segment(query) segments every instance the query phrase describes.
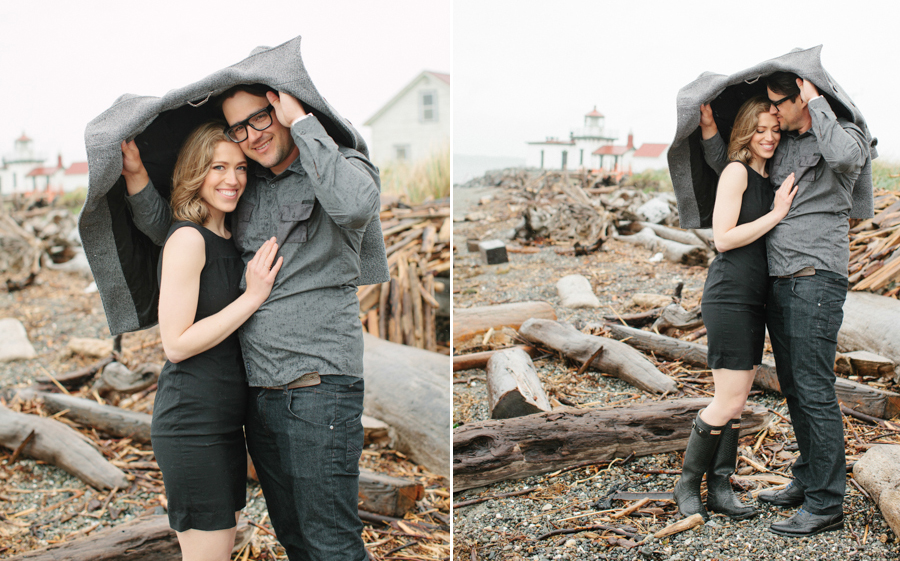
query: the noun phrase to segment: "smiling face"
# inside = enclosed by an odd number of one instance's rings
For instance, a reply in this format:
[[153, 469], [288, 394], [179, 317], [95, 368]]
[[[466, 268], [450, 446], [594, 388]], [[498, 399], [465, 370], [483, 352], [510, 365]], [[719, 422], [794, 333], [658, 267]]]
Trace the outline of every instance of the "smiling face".
[[199, 197], [209, 210], [211, 216], [222, 215], [234, 211], [247, 183], [247, 164], [245, 156], [239, 146], [231, 142], [223, 141], [216, 145], [210, 167], [199, 190]]
[[750, 140], [748, 147], [754, 159], [766, 160], [772, 157], [776, 148], [779, 143], [781, 135], [779, 121], [775, 116], [769, 113], [760, 113], [758, 116], [758, 121], [756, 129]]
[[[280, 123], [273, 110], [271, 126], [262, 131], [258, 131], [250, 127], [246, 127], [248, 136], [246, 140], [238, 144], [246, 157], [257, 162], [264, 167], [269, 168], [277, 175], [286, 169], [300, 153], [294, 143], [289, 130]], [[237, 91], [233, 96], [225, 100], [222, 105], [223, 114], [229, 126], [244, 120], [255, 113], [267, 107], [269, 103], [265, 97], [258, 96], [242, 91]]]

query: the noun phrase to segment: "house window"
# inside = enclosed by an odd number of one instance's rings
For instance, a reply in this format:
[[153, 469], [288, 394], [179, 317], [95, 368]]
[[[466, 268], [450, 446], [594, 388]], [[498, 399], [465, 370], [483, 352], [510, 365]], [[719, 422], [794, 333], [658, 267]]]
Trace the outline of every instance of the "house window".
[[420, 122], [438, 122], [436, 96], [437, 98], [436, 92], [431, 90], [420, 92]]
[[567, 151], [563, 151], [562, 154], [562, 169], [566, 169], [567, 165]]
[[540, 169], [543, 169], [544, 167], [544, 150], [541, 150], [540, 155]]
[[395, 145], [395, 159], [399, 161], [408, 161], [410, 157], [410, 145]]
[[584, 150], [582, 149], [580, 149], [579, 164], [579, 166], [583, 166], [584, 164], [583, 160]]

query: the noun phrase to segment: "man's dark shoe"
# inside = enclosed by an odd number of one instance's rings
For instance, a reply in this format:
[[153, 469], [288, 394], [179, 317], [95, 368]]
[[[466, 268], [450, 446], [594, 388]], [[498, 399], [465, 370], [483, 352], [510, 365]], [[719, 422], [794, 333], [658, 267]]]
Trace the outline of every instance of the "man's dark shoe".
[[783, 536], [792, 537], [802, 537], [809, 536], [825, 532], [843, 529], [843, 513], [820, 515], [813, 514], [801, 508], [796, 514], [785, 520], [773, 523], [770, 527], [770, 531]]
[[757, 496], [758, 500], [776, 505], [789, 507], [800, 506], [804, 503], [805, 492], [795, 480], [790, 483], [786, 488], [774, 491], [770, 490], [761, 491]]

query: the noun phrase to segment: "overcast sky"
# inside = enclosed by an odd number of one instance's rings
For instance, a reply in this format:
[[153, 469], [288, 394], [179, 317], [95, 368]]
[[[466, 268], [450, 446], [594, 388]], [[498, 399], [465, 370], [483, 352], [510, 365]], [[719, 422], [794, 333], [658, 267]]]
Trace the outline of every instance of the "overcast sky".
[[111, 106], [120, 94], [161, 95], [244, 59], [258, 45], [274, 46], [302, 35], [303, 60], [317, 88], [339, 112], [368, 134], [360, 125], [423, 70], [452, 72], [451, 0], [412, 0], [319, 2], [276, 0], [261, 2], [222, 0], [202, 3], [215, 8], [199, 9], [196, 2], [181, 0], [155, 0], [151, 2], [40, 0], [16, 2], [3, 0], [0, 9], [0, 155], [13, 151], [13, 141], [25, 132], [52, 164], [61, 152], [66, 165], [86, 158], [84, 135], [85, 124]]
[[570, 129], [582, 126], [584, 115], [595, 106], [605, 115], [607, 128], [618, 130], [622, 145], [631, 129], [638, 145], [647, 142], [672, 142], [676, 127], [676, 92], [706, 70], [727, 75], [789, 52], [794, 47], [809, 48], [823, 43], [822, 65], [845, 89], [865, 116], [882, 156], [900, 161], [900, 111], [897, 104], [900, 76], [895, 64], [900, 52], [896, 2], [828, 0], [813, 2], [718, 2], [651, 0], [610, 1], [560, 0], [536, 4], [540, 9], [525, 9], [526, 2], [507, 0], [454, 0], [454, 154], [525, 157], [527, 141], [539, 141], [548, 136], [568, 137]]

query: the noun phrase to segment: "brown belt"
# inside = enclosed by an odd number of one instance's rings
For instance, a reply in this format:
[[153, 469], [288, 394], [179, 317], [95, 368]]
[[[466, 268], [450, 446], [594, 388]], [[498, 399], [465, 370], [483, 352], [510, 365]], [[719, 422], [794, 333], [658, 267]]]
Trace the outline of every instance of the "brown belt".
[[311, 372], [302, 375], [302, 376], [287, 384], [281, 386], [269, 387], [265, 387], [262, 389], [277, 390], [287, 390], [318, 385], [322, 382], [318, 373], [319, 372]]
[[808, 266], [803, 268], [795, 273], [789, 275], [777, 276], [777, 278], [782, 279], [787, 279], [801, 277], [812, 276], [816, 274], [816, 270], [812, 266]]

